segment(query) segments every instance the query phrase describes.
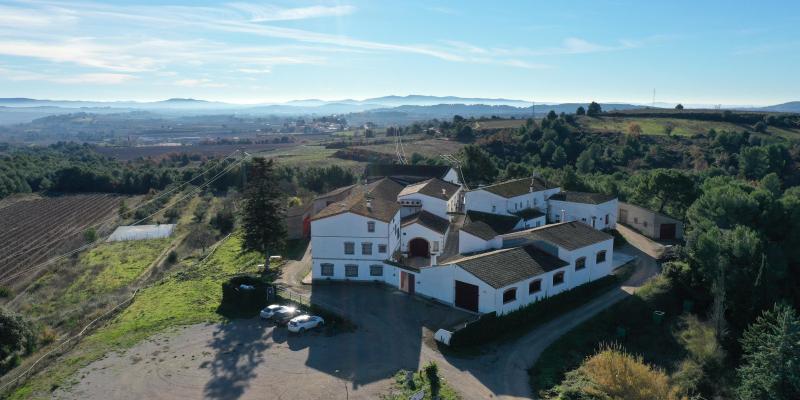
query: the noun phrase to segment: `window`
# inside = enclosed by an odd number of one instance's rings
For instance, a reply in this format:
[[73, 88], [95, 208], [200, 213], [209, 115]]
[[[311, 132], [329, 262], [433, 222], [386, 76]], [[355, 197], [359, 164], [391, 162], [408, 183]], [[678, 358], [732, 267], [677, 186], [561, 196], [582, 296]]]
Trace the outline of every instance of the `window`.
[[496, 212], [496, 206], [494, 205], [492, 205], [492, 212]]
[[334, 274], [334, 265], [329, 263], [324, 263], [320, 265], [321, 269], [321, 275], [324, 276], [333, 276]]
[[536, 206], [538, 202], [538, 199], [536, 198], [534, 198], [533, 201], [534, 206]]
[[514, 207], [516, 211], [518, 208], [518, 203], [515, 203], [515, 207]]
[[541, 225], [541, 221], [537, 221], [536, 223], [536, 227], [540, 227]]
[[644, 228], [645, 227], [649, 226], [648, 225], [648, 222], [647, 221], [643, 221]]
[[541, 291], [541, 283], [542, 283], [540, 279], [536, 279], [538, 280], [531, 281], [529, 285], [529, 294], [532, 294], [537, 293]]
[[555, 215], [555, 220], [556, 222], [560, 222], [561, 220], [561, 216], [558, 214]]
[[563, 271], [561, 272], [557, 272], [557, 273], [553, 275], [553, 285], [559, 285], [563, 283], [564, 283], [564, 273]]
[[362, 255], [372, 255], [372, 243], [368, 242], [365, 242], [361, 244], [362, 246]]
[[370, 276], [383, 276], [383, 265], [375, 264], [377, 265], [370, 265]]
[[347, 264], [349, 265], [345, 265], [345, 276], [348, 277], [358, 277], [358, 265], [352, 264]]
[[345, 242], [344, 245], [344, 253], [347, 255], [353, 255], [354, 253], [354, 249], [355, 243], [353, 242]]
[[367, 229], [369, 233], [375, 232], [375, 222], [373, 221], [368, 221], [367, 224]]
[[609, 223], [609, 214], [606, 214], [605, 217], [605, 224], [608, 225]]
[[596, 263], [598, 263], [598, 264], [606, 261], [606, 251], [601, 251], [597, 253], [596, 258]]
[[378, 247], [378, 253], [387, 253], [387, 245], [385, 244], [379, 244]]
[[638, 225], [638, 217], [634, 217], [634, 223], [637, 223]]
[[582, 218], [582, 221], [585, 222], [588, 220], [586, 218]]
[[433, 241], [432, 244], [432, 251], [434, 252], [438, 252], [439, 250], [439, 241]]
[[511, 288], [503, 292], [503, 304], [508, 304], [506, 303], [512, 302], [516, 300], [516, 288]]
[[575, 269], [576, 271], [584, 269], [586, 266], [586, 257], [579, 257], [575, 262]]

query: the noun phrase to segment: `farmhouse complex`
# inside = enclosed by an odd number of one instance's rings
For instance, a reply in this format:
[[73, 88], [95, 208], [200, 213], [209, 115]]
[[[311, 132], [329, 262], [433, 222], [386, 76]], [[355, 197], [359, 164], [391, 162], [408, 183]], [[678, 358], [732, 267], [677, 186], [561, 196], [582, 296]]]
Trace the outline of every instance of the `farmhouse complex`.
[[605, 276], [612, 271], [613, 237], [602, 230], [615, 227], [618, 206], [616, 198], [592, 193], [568, 192], [535, 176], [468, 190], [461, 182], [456, 171], [449, 167], [401, 165], [373, 165], [368, 167], [364, 184], [347, 187], [319, 197], [315, 203], [318, 212], [311, 218], [312, 278], [316, 281], [339, 280], [384, 282], [408, 293], [428, 297], [458, 308], [480, 313], [496, 312], [503, 314], [545, 297], [551, 296]]

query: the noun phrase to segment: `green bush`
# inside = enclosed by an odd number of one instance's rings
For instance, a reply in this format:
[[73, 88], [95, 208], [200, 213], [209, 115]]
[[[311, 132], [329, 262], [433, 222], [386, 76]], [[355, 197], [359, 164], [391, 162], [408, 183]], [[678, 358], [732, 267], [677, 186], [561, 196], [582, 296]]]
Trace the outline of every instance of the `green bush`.
[[571, 290], [541, 300], [499, 317], [494, 313], [484, 314], [480, 319], [453, 333], [450, 343], [451, 347], [461, 347], [481, 345], [505, 337], [517, 335], [527, 331], [593, 299], [600, 293], [606, 291], [617, 284], [620, 279], [617, 275], [610, 275], [600, 279], [581, 285]]
[[11, 297], [12, 292], [11, 291], [9, 288], [5, 287], [0, 287], [0, 298], [7, 298]]
[[170, 251], [168, 255], [166, 260], [168, 264], [172, 265], [173, 264], [177, 261], [178, 257], [177, 253], [173, 250], [174, 251]]
[[[267, 305], [267, 283], [259, 277], [248, 275], [240, 275], [232, 278], [222, 284], [222, 301], [216, 312], [228, 318], [249, 318], [258, 315], [259, 311]], [[242, 290], [240, 286], [244, 284], [253, 286], [253, 290]]]

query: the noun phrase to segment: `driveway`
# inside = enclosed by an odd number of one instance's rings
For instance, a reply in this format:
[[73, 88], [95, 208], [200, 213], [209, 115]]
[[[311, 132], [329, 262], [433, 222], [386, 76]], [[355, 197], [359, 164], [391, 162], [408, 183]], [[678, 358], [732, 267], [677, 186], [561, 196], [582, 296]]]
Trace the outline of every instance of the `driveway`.
[[289, 335], [284, 328], [275, 328], [257, 320], [242, 320], [227, 324], [194, 325], [156, 336], [120, 354], [111, 354], [79, 371], [80, 382], [68, 389], [56, 391], [56, 398], [104, 399], [108, 398], [131, 399], [145, 398], [160, 399], [249, 399], [254, 398], [295, 399], [374, 399], [389, 389], [394, 374], [400, 369], [418, 369], [431, 360], [438, 362], [443, 377], [467, 399], [501, 398], [506, 399], [532, 398], [527, 372], [545, 348], [571, 329], [627, 296], [658, 271], [657, 263], [629, 245], [623, 251], [638, 256], [636, 272], [625, 284], [560, 317], [533, 330], [512, 343], [487, 346], [481, 355], [470, 357], [455, 357], [438, 352], [432, 336], [436, 329], [474, 318], [470, 314], [418, 298], [381, 285], [365, 284], [341, 284], [315, 285], [311, 293], [312, 301], [333, 308], [359, 325], [355, 332], [328, 337], [318, 333], [303, 336]]

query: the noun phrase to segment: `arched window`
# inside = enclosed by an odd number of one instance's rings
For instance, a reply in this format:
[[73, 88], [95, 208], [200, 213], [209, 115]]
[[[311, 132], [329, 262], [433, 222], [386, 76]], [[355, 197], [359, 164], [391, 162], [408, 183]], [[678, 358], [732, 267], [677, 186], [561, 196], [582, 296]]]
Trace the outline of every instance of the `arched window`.
[[579, 257], [575, 262], [575, 270], [578, 271], [584, 269], [586, 266], [586, 257]]
[[598, 252], [596, 256], [596, 263], [598, 263], [598, 264], [606, 261], [606, 251], [604, 250], [599, 252]]
[[560, 272], [558, 272], [553, 275], [553, 285], [555, 286], [564, 283], [564, 272], [562, 271]]
[[516, 300], [516, 288], [510, 288], [503, 292], [503, 304], [507, 304], [508, 303]]
[[536, 279], [538, 280], [531, 281], [529, 285], [529, 294], [533, 294], [537, 293], [542, 290], [541, 289], [541, 279]]

